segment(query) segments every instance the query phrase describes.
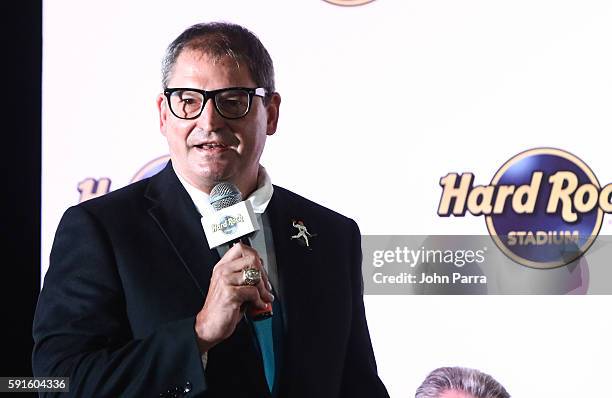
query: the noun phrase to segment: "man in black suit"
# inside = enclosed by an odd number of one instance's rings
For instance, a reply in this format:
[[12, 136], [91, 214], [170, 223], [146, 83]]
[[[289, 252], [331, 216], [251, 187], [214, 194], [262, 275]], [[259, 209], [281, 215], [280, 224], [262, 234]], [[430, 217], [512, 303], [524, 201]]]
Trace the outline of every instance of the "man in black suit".
[[[171, 162], [155, 176], [66, 210], [58, 228], [35, 318], [33, 363], [36, 376], [70, 376], [70, 395], [88, 397], [202, 396], [207, 397], [389, 397], [377, 374], [363, 306], [362, 291], [360, 233], [354, 221], [274, 185], [259, 162], [267, 137], [276, 131], [281, 99], [274, 87], [273, 64], [267, 51], [253, 34], [240, 26], [222, 23], [198, 24], [186, 30], [169, 46], [163, 65], [163, 93], [157, 98], [161, 131], [168, 141]], [[238, 244], [228, 249], [210, 249], [200, 221], [209, 214], [208, 193], [222, 180], [234, 183], [253, 207], [261, 226], [248, 245]], [[263, 321], [251, 320], [244, 313], [272, 307], [275, 315]], [[255, 269], [261, 279], [245, 280], [246, 269]]]

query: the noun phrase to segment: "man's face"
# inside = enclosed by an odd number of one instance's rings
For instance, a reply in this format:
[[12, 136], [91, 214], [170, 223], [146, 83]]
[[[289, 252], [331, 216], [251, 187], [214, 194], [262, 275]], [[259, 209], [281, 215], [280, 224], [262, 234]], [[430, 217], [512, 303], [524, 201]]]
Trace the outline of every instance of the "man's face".
[[[268, 105], [264, 105], [263, 98], [254, 96], [249, 113], [240, 119], [226, 119], [218, 113], [212, 99], [208, 100], [200, 116], [193, 120], [182, 120], [173, 115], [164, 96], [160, 94], [157, 99], [157, 103], [160, 115], [160, 128], [168, 143], [174, 169], [193, 185], [206, 192], [219, 182], [230, 181], [237, 185], [243, 194], [247, 195], [255, 189], [260, 158], [264, 147], [267, 135], [272, 135], [276, 130], [280, 100], [280, 95], [273, 94]], [[185, 50], [180, 53], [173, 68], [168, 88], [194, 88], [208, 91], [231, 87], [256, 87], [247, 67], [227, 56], [216, 60], [199, 51]]]

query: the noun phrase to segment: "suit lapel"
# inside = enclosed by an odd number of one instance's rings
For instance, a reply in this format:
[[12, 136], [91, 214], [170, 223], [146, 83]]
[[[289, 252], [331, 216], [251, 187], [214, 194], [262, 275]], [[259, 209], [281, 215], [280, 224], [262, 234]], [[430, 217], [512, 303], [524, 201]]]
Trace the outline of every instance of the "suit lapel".
[[213, 267], [220, 260], [216, 250], [210, 250], [201, 225], [200, 215], [188, 194], [176, 176], [170, 163], [157, 175], [152, 178], [145, 195], [151, 200], [152, 205], [149, 209], [149, 213], [161, 229], [179, 258], [182, 265], [193, 280], [204, 297], [207, 293]]

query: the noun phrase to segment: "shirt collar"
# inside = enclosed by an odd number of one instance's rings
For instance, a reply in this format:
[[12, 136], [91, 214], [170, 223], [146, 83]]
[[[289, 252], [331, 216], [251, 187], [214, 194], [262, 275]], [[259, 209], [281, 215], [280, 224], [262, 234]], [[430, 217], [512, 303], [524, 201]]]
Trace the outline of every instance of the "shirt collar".
[[[246, 200], [250, 202], [255, 213], [260, 214], [264, 213], [273, 195], [273, 186], [270, 178], [264, 167], [259, 165], [258, 175], [257, 188]], [[209, 214], [215, 212], [209, 202], [209, 195], [203, 192], [189, 183], [173, 168], [179, 180], [184, 187], [196, 206], [201, 215]]]

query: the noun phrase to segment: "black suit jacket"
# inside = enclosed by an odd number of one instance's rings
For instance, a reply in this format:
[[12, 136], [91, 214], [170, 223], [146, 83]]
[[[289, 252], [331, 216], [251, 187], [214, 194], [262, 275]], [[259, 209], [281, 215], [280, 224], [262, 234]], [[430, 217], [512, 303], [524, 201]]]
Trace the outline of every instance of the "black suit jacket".
[[[219, 258], [216, 250], [210, 250], [203, 232], [198, 211], [169, 164], [157, 175], [101, 197], [84, 202], [67, 210], [57, 230], [43, 289], [40, 295], [33, 327], [34, 338], [33, 367], [35, 376], [70, 376], [70, 395], [82, 397], [157, 397], [163, 395], [217, 397], [269, 397], [259, 351], [250, 324], [242, 319], [231, 337], [211, 349], [204, 373], [194, 331], [195, 316], [204, 303], [212, 270]], [[362, 292], [360, 236], [357, 225], [351, 220], [279, 187], [275, 187], [267, 212], [272, 226], [286, 326], [279, 387], [280, 397], [388, 397], [387, 392], [378, 377], [364, 312]], [[311, 240], [312, 251], [289, 238], [296, 233], [291, 220], [303, 220], [310, 232], [319, 234]]]

